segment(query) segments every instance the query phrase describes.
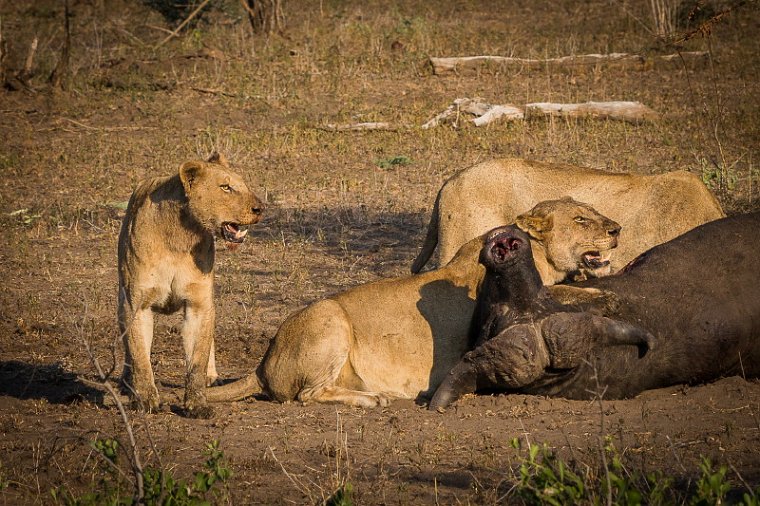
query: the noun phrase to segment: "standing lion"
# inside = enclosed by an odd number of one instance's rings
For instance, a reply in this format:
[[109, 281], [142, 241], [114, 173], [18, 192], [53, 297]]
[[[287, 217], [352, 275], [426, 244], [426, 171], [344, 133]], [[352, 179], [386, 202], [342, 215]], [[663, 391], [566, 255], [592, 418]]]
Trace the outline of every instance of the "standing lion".
[[208, 418], [213, 412], [207, 405], [205, 391], [208, 381], [216, 378], [213, 348], [213, 337], [215, 313], [213, 298], [215, 235], [224, 241], [228, 248], [235, 249], [246, 237], [248, 226], [260, 221], [263, 205], [246, 185], [240, 176], [230, 171], [226, 159], [216, 152], [206, 161], [190, 161], [183, 164], [174, 176], [150, 178], [140, 182], [131, 197], [123, 220], [118, 243], [119, 294], [118, 299], [118, 319], [125, 351], [125, 361], [122, 379], [124, 386], [137, 405], [148, 411], [156, 411], [160, 405], [150, 361], [154, 312], [169, 314], [181, 309], [185, 313], [182, 335], [187, 367], [184, 407], [188, 416]]

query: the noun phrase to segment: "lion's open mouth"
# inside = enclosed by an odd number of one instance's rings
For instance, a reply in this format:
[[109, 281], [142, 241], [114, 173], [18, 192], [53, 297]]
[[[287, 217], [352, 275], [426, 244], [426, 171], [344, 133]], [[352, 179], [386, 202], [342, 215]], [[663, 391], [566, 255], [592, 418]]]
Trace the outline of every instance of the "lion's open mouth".
[[490, 250], [493, 260], [498, 263], [502, 263], [509, 257], [513, 256], [513, 251], [519, 248], [523, 241], [522, 240], [509, 235], [502, 236], [497, 236], [494, 240]]
[[223, 239], [229, 243], [233, 243], [238, 244], [243, 242], [248, 232], [248, 226], [244, 226], [234, 222], [224, 222], [221, 228]]
[[608, 266], [610, 263], [609, 259], [602, 257], [599, 251], [588, 251], [582, 255], [582, 261], [585, 266], [591, 269], [597, 269]]

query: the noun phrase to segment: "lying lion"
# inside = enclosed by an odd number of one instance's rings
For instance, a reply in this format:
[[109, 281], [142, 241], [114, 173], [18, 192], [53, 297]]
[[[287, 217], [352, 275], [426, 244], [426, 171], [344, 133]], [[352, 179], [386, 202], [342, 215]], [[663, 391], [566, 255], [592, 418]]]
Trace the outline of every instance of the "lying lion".
[[439, 246], [439, 265], [445, 265], [464, 243], [496, 227], [512, 223], [519, 213], [543, 200], [556, 199], [566, 195], [591, 205], [601, 213], [620, 223], [623, 227], [621, 242], [610, 267], [615, 273], [641, 252], [675, 237], [699, 225], [725, 216], [718, 202], [697, 177], [684, 171], [655, 175], [614, 174], [575, 166], [517, 159], [503, 159], [481, 163], [461, 171], [446, 181], [438, 193], [423, 246], [411, 269], [413, 273], [420, 272]]
[[[288, 318], [280, 327], [256, 373], [233, 383], [206, 391], [209, 401], [233, 400], [264, 391], [274, 400], [284, 401], [292, 400], [341, 403], [369, 407], [388, 404], [391, 398], [411, 398], [432, 393], [468, 347], [468, 330], [474, 307], [475, 291], [484, 271], [477, 261], [483, 240], [477, 239], [465, 245], [446, 267], [419, 275], [384, 280], [356, 287], [331, 298], [317, 302]], [[535, 239], [536, 259], [546, 283], [553, 283], [582, 268], [604, 269], [606, 251], [616, 246], [619, 226], [584, 204], [566, 199], [541, 204], [516, 220]]]
[[138, 405], [151, 412], [159, 408], [159, 397], [150, 363], [150, 353], [153, 335], [153, 312], [168, 314], [183, 308], [184, 320], [182, 335], [186, 358], [187, 372], [184, 406], [189, 415], [203, 417], [212, 415], [204, 394], [208, 379], [215, 380], [216, 372], [213, 356], [214, 305], [213, 300], [214, 260], [214, 235], [220, 237], [232, 250], [245, 240], [248, 225], [256, 223], [262, 214], [262, 203], [249, 189], [240, 176], [231, 172], [223, 156], [215, 153], [207, 162], [191, 161], [183, 164], [175, 176], [150, 178], [139, 183], [130, 200], [123, 221], [118, 244], [119, 293], [118, 320], [125, 350], [125, 361], [122, 379], [126, 388]]

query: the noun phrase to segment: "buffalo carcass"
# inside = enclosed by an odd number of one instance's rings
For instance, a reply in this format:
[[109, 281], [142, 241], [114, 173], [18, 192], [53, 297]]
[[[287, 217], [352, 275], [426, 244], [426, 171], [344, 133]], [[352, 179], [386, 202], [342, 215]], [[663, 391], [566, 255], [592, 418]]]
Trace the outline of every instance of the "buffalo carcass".
[[682, 383], [694, 384], [737, 373], [749, 378], [760, 375], [760, 212], [709, 222], [640, 255], [616, 275], [578, 283], [573, 286], [601, 296], [573, 307], [560, 304], [535, 279], [529, 247], [520, 232], [505, 226], [503, 239], [485, 243], [481, 258], [488, 271], [480, 292], [473, 329], [479, 333], [475, 349], [467, 353], [438, 389], [430, 404], [431, 408], [444, 407], [466, 393], [485, 388], [579, 399], [590, 398], [601, 388], [606, 399], [631, 397], [644, 390]]

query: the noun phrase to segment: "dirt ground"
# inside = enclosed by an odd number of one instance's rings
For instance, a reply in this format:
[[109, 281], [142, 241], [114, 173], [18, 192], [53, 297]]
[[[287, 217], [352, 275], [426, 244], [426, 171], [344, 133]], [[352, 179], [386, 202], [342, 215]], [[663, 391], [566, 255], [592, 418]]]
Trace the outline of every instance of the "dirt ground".
[[[222, 378], [236, 378], [254, 369], [283, 318], [307, 304], [358, 284], [407, 273], [422, 241], [436, 190], [454, 171], [486, 159], [514, 156], [647, 174], [687, 168], [704, 179], [730, 214], [760, 208], [756, 165], [760, 159], [760, 18], [756, 2], [742, 3], [677, 48], [710, 52], [709, 62], [696, 66], [648, 64], [632, 70], [605, 66], [537, 69], [488, 67], [473, 73], [435, 76], [427, 57], [490, 54], [540, 58], [590, 53], [634, 52], [652, 56], [676, 51], [658, 40], [649, 1], [480, 2], [285, 1], [285, 32], [254, 36], [238, 1], [215, 1], [173, 39], [160, 44], [192, 10], [167, 1], [70, 0], [71, 56], [61, 89], [48, 84], [64, 44], [63, 1], [16, 2], [0, 1], [5, 89], [0, 94], [0, 499], [1, 504], [53, 503], [52, 489], [78, 495], [101, 488], [111, 472], [92, 448], [95, 440], [116, 439], [122, 444], [119, 465], [129, 475], [126, 431], [118, 411], [103, 401], [103, 394], [80, 381], [96, 379], [83, 342], [89, 342], [106, 369], [118, 362], [116, 240], [123, 207], [138, 179], [175, 172], [181, 162], [221, 150], [268, 205], [266, 218], [238, 252], [220, 251], [217, 258], [217, 361]], [[469, 396], [442, 414], [406, 400], [382, 409], [276, 403], [254, 399], [218, 406], [213, 420], [192, 420], [178, 415], [184, 366], [176, 316], [158, 317], [152, 358], [165, 410], [149, 415], [129, 411], [143, 462], [186, 478], [203, 466], [206, 444], [218, 439], [233, 474], [220, 501], [236, 504], [320, 503], [345, 483], [352, 484], [354, 504], [476, 504], [519, 501], [514, 490], [528, 445], [545, 443], [578, 469], [599, 473], [602, 438], [608, 436], [632, 474], [659, 470], [681, 490], [693, 489], [703, 456], [729, 468], [727, 478], [737, 492], [760, 485], [760, 384], [755, 379], [725, 378], [706, 385], [669, 387], [623, 401], [584, 402], [519, 395]], [[480, 127], [418, 129], [457, 98], [479, 96], [493, 103], [639, 100], [662, 114], [658, 121], [638, 125], [606, 120], [538, 119]], [[388, 132], [332, 132], [326, 124], [385, 120], [398, 127]], [[20, 75], [33, 38], [39, 41], [29, 76]], [[714, 15], [738, 2], [704, 2]], [[676, 31], [686, 33], [699, 23], [676, 18]]]

